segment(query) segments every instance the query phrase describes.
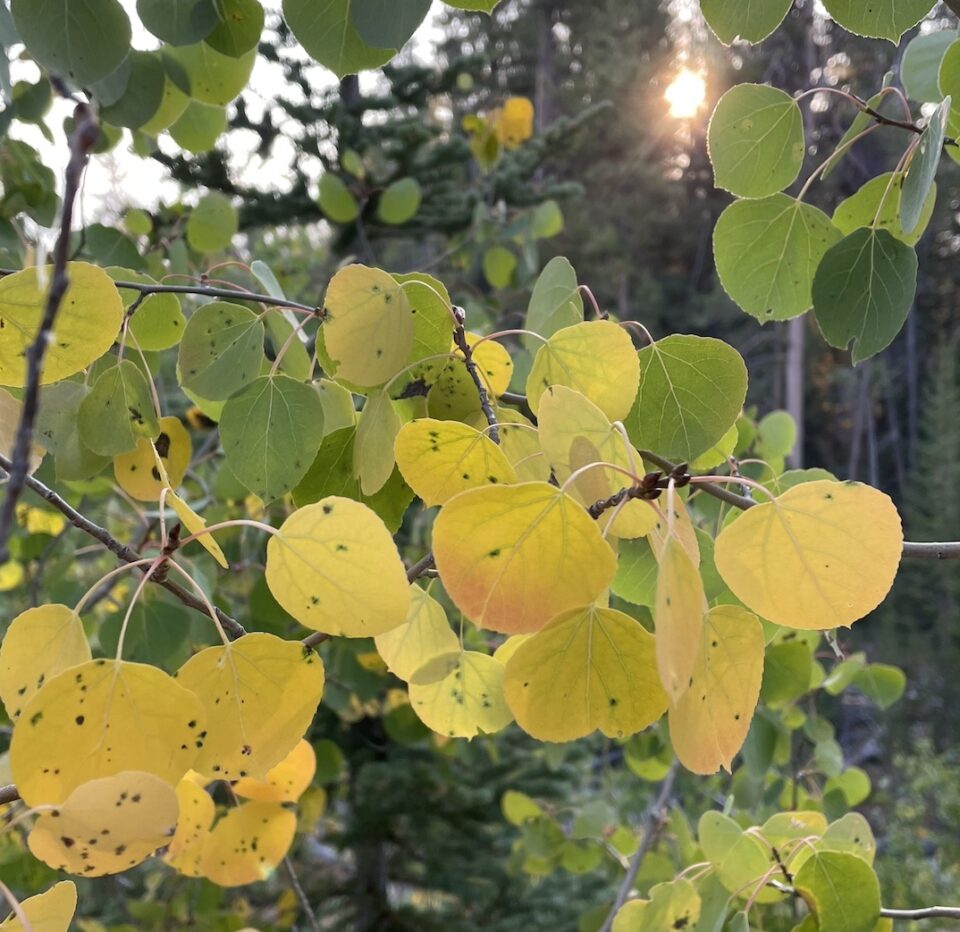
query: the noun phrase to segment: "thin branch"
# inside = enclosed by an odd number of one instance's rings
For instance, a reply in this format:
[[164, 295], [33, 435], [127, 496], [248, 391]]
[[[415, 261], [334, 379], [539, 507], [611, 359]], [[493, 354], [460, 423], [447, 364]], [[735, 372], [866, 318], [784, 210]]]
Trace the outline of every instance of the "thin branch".
[[465, 311], [461, 308], [455, 306], [454, 311], [457, 321], [453, 336], [457, 346], [463, 354], [465, 365], [469, 374], [477, 389], [481, 407], [489, 426], [488, 435], [493, 442], [499, 444], [500, 440], [498, 422], [485, 384], [480, 374], [473, 356], [473, 351], [467, 340], [464, 327], [465, 321]]
[[66, 168], [60, 227], [54, 251], [53, 272], [40, 323], [33, 342], [26, 354], [26, 379], [20, 419], [12, 452], [12, 465], [9, 471], [9, 480], [0, 516], [0, 565], [9, 559], [7, 543], [12, 528], [16, 505], [29, 469], [30, 452], [39, 405], [39, 391], [44, 359], [56, 318], [70, 282], [67, 270], [74, 205], [88, 159], [99, 133], [99, 126], [89, 106], [79, 101], [74, 111], [75, 129], [69, 140], [70, 158]]
[[8, 804], [16, 801], [21, 798], [18, 790], [15, 785], [12, 784], [8, 785], [0, 786], [0, 805]]
[[424, 557], [408, 570], [407, 575], [407, 580], [411, 583], [418, 579], [435, 566], [434, 556], [432, 551], [427, 553]]
[[[26, 476], [24, 484], [65, 516], [73, 525], [98, 541], [123, 562], [130, 563], [143, 559], [141, 554], [131, 547], [120, 542], [107, 531], [80, 513], [54, 491], [31, 476]], [[168, 579], [152, 579], [154, 583], [161, 586], [175, 596], [185, 605], [207, 616], [208, 611], [204, 603], [184, 588]], [[217, 607], [216, 616], [229, 636], [235, 639], [246, 633], [242, 625]], [[0, 453], [0, 467], [10, 473], [11, 461]]]
[[283, 863], [291, 882], [291, 885], [299, 902], [303, 913], [311, 929], [315, 932], [321, 932], [321, 928], [314, 911], [304, 891], [300, 882], [291, 858], [288, 855], [284, 857]]
[[643, 861], [652, 848], [659, 834], [668, 804], [679, 769], [679, 761], [674, 759], [662, 783], [656, 800], [648, 810], [644, 819], [643, 829], [644, 835], [638, 848], [631, 858], [629, 866], [621, 882], [615, 901], [599, 932], [610, 932], [616, 915], [628, 899]]
[[903, 921], [915, 921], [938, 918], [953, 919], [960, 920], [960, 907], [934, 906], [908, 910], [882, 908], [880, 913], [881, 917], [890, 918]]

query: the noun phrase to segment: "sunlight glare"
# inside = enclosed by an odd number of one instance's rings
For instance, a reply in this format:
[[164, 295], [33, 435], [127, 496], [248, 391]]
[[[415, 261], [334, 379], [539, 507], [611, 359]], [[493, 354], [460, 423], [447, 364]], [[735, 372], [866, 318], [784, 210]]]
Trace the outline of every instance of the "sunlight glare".
[[701, 75], [687, 69], [682, 69], [666, 90], [664, 96], [670, 107], [670, 115], [679, 119], [689, 119], [697, 113], [704, 103], [707, 89], [705, 80]]

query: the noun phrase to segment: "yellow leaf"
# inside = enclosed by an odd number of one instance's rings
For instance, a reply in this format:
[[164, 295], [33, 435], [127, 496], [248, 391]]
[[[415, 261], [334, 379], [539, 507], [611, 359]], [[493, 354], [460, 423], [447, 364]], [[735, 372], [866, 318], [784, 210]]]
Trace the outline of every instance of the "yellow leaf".
[[657, 662], [661, 680], [671, 700], [677, 702], [690, 685], [696, 659], [696, 650], [691, 646], [698, 644], [701, 632], [703, 615], [708, 609], [700, 574], [677, 536], [669, 535], [659, 559], [655, 605], [656, 650]]
[[22, 564], [15, 561], [8, 561], [0, 565], [0, 592], [15, 590], [22, 582], [25, 575]]
[[353, 474], [359, 478], [363, 495], [372, 495], [379, 491], [389, 479], [395, 465], [394, 448], [395, 439], [401, 428], [401, 420], [389, 396], [383, 390], [370, 393], [359, 419], [353, 453]]
[[691, 772], [711, 775], [722, 767], [729, 771], [733, 759], [745, 741], [759, 696], [764, 657], [763, 629], [755, 615], [737, 606], [721, 605], [711, 609], [704, 615], [701, 633], [695, 646], [696, 657], [691, 684], [669, 712], [669, 725], [672, 744], [679, 760]]
[[60, 513], [40, 508], [31, 507], [22, 503], [17, 506], [16, 513], [18, 524], [30, 534], [45, 534], [51, 536], [57, 536], [66, 526], [66, 519]]
[[174, 785], [192, 765], [203, 742], [205, 713], [197, 697], [160, 669], [145, 664], [99, 659], [75, 666], [46, 681], [22, 711], [13, 733], [10, 752], [13, 777], [23, 799], [31, 806], [61, 803], [76, 787], [93, 780], [131, 770], [147, 771]]
[[56, 809], [42, 813], [30, 832], [27, 843], [34, 856], [55, 869], [87, 877], [93, 877], [123, 872], [147, 859], [159, 848], [169, 843], [178, 818], [178, 799], [173, 786], [149, 772], [124, 771], [79, 785]]
[[273, 595], [286, 611], [307, 627], [330, 634], [351, 637], [371, 637], [399, 626], [406, 620], [410, 596], [405, 570], [392, 538], [381, 519], [368, 507], [350, 499], [332, 496], [295, 511], [267, 544], [266, 581]]
[[684, 502], [677, 493], [672, 497], [673, 505], [672, 517], [669, 513], [671, 496], [664, 494], [655, 502], [666, 519], [658, 517], [649, 535], [649, 542], [655, 557], [660, 561], [666, 542], [672, 538], [678, 539], [694, 567], [700, 566], [700, 550], [696, 529]]
[[873, 488], [854, 482], [841, 483], [821, 480], [795, 486], [771, 502], [754, 506], [726, 527], [717, 538], [715, 552], [717, 568], [730, 589], [749, 608], [767, 620], [790, 628], [827, 629], [850, 625], [876, 608], [888, 593], [898, 569], [902, 551], [903, 536], [899, 514], [889, 497]]
[[560, 612], [593, 603], [610, 583], [616, 571], [616, 557], [589, 515], [574, 499], [547, 483], [532, 482], [511, 486], [492, 486], [469, 490], [454, 497], [442, 509], [433, 527], [433, 546], [436, 564], [445, 589], [458, 608], [477, 626], [510, 634], [537, 631]]
[[[208, 527], [206, 521], [200, 516], [175, 492], [171, 490], [166, 495], [165, 502], [169, 504], [177, 515], [180, 521], [191, 536]], [[197, 542], [212, 555], [219, 565], [225, 569], [229, 566], [227, 559], [219, 545], [211, 534], [204, 534], [197, 538]]]
[[435, 732], [443, 736], [471, 738], [478, 734], [489, 734], [499, 731], [511, 722], [513, 718], [503, 695], [504, 666], [492, 657], [478, 652], [467, 651], [441, 655], [428, 662], [413, 675], [409, 688], [410, 702], [419, 718]]
[[69, 607], [59, 604], [51, 604], [29, 609], [13, 619], [0, 646], [0, 697], [11, 720], [16, 720], [21, 711], [46, 681], [68, 668], [91, 660], [91, 651], [79, 616]]
[[643, 730], [661, 717], [668, 703], [657, 673], [654, 637], [634, 618], [612, 609], [589, 607], [563, 613], [519, 646], [507, 664], [505, 691], [508, 703], [520, 727], [539, 740], [565, 742], [583, 737], [598, 729], [608, 737], [623, 738]]
[[[499, 423], [500, 447], [507, 459], [514, 468], [518, 481], [547, 481], [550, 476], [550, 467], [539, 443], [538, 431], [527, 418], [515, 410], [500, 406], [495, 412]], [[469, 420], [470, 425], [481, 430], [487, 426], [486, 419], [481, 412], [472, 416]]]
[[425, 418], [404, 425], [397, 436], [395, 444], [397, 464], [406, 482], [427, 506], [440, 505], [458, 493], [474, 487], [502, 483], [511, 484], [517, 481], [515, 472], [502, 451], [488, 436], [465, 424]]
[[516, 148], [533, 135], [534, 107], [532, 102], [526, 97], [509, 97], [496, 113], [493, 121], [496, 135], [503, 146], [508, 149]]
[[176, 789], [179, 811], [175, 832], [162, 859], [184, 876], [202, 877], [203, 852], [215, 815], [215, 804], [209, 793], [188, 774], [178, 784]]
[[[0, 453], [11, 459], [21, 418], [22, 406], [20, 401], [4, 389], [0, 389]], [[35, 443], [31, 443], [28, 471], [31, 475], [39, 466], [45, 452], [44, 448]]]
[[247, 776], [261, 779], [294, 748], [311, 723], [323, 693], [325, 669], [319, 656], [299, 642], [287, 641], [268, 633], [249, 633], [234, 642], [204, 649], [187, 660], [177, 673], [177, 681], [201, 700], [206, 714], [204, 741], [194, 764], [195, 769], [219, 779], [235, 780]]
[[[68, 932], [76, 908], [77, 900], [76, 885], [71, 881], [61, 881], [42, 893], [23, 900], [20, 905], [30, 924], [31, 932]], [[14, 915], [0, 923], [1, 932], [24, 932], [24, 926]]]
[[597, 320], [576, 324], [559, 330], [538, 350], [526, 382], [527, 398], [532, 411], [537, 414], [542, 395], [551, 385], [562, 385], [579, 391], [593, 402], [612, 420], [622, 420], [629, 413], [639, 386], [639, 360], [629, 335], [624, 329], [609, 321]]
[[[631, 475], [642, 477], [644, 470], [643, 461], [639, 454], [614, 427], [600, 408], [578, 391], [559, 385], [548, 388], [540, 401], [538, 416], [540, 443], [557, 479], [563, 484], [577, 470], [590, 464], [605, 463], [620, 469], [597, 467], [586, 470], [573, 484], [575, 497], [587, 507], [608, 498], [619, 490], [632, 485]], [[633, 500], [625, 503], [615, 515], [612, 509], [599, 518], [600, 527], [619, 537], [634, 538], [647, 535], [657, 522], [657, 512], [648, 502]]]
[[533, 637], [533, 634], [522, 634], [509, 637], [495, 650], [493, 655], [495, 659], [506, 665], [521, 645], [525, 643]]
[[[452, 358], [441, 370], [427, 397], [429, 416], [445, 420], [464, 420], [481, 410], [478, 390], [466, 367], [462, 351], [453, 344], [451, 348]], [[513, 362], [507, 350], [493, 340], [479, 341], [483, 338], [476, 334], [466, 333], [467, 344], [474, 348], [472, 355], [479, 375], [492, 402], [507, 391], [513, 374]]]
[[296, 815], [277, 803], [250, 801], [230, 810], [215, 826], [205, 845], [202, 868], [204, 875], [212, 882], [225, 887], [246, 885], [268, 878], [285, 856], [293, 840], [296, 829]]
[[327, 315], [323, 325], [323, 334], [326, 351], [337, 366], [334, 376], [360, 386], [371, 387], [382, 385], [405, 366], [413, 345], [414, 325], [410, 303], [400, 284], [384, 271], [354, 264], [341, 269], [329, 283], [324, 304]]
[[412, 585], [410, 607], [404, 624], [374, 638], [377, 650], [391, 672], [402, 680], [409, 680], [415, 671], [435, 657], [456, 651], [459, 645], [457, 637], [451, 628], [443, 607], [423, 589], [416, 585]]
[[139, 501], [157, 501], [165, 484], [155, 462], [154, 445], [159, 457], [163, 460], [169, 486], [175, 490], [182, 482], [192, 455], [192, 444], [189, 434], [177, 417], [162, 417], [159, 422], [160, 432], [153, 441], [140, 437], [134, 450], [115, 457], [113, 462], [116, 481], [131, 497]]
[[[88, 263], [72, 262], [66, 267], [70, 283], [64, 296], [46, 352], [41, 377], [41, 385], [57, 382], [83, 370], [109, 350], [118, 334], [123, 318], [123, 306], [119, 291], [105, 271]], [[0, 384], [22, 388], [26, 381], [26, 352], [33, 341], [40, 325], [53, 272], [52, 265], [41, 269], [33, 267], [3, 278], [0, 284]]]
[[235, 783], [233, 788], [236, 795], [241, 797], [264, 802], [296, 802], [309, 786], [316, 771], [316, 755], [311, 745], [302, 738], [286, 757], [268, 771], [263, 781], [245, 777]]

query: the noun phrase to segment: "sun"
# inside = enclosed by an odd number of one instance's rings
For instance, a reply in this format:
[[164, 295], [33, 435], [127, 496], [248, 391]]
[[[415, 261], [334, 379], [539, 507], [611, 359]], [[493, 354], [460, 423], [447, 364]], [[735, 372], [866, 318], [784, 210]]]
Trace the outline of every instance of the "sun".
[[666, 89], [664, 96], [670, 107], [671, 116], [681, 119], [688, 119], [694, 116], [700, 109], [705, 101], [707, 88], [704, 78], [699, 74], [688, 69], [682, 69]]

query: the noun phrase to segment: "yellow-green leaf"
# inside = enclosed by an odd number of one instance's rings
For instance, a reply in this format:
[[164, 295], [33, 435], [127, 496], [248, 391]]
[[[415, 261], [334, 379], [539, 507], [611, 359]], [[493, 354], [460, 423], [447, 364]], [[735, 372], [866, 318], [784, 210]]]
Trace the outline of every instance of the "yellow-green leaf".
[[353, 451], [353, 473], [358, 477], [363, 494], [369, 496], [375, 494], [385, 486], [394, 468], [395, 463], [394, 446], [396, 437], [401, 428], [401, 420], [388, 394], [384, 390], [370, 393], [359, 419]]
[[411, 598], [409, 611], [404, 624], [374, 638], [377, 650], [390, 671], [400, 679], [407, 680], [420, 668], [435, 657], [456, 651], [458, 647], [458, 639], [450, 625], [442, 605], [429, 595], [427, 591], [416, 585], [411, 585]]
[[[165, 502], [170, 505], [183, 525], [191, 536], [207, 528], [207, 522], [200, 516], [176, 493], [171, 490], [166, 496]], [[208, 533], [197, 538], [197, 542], [213, 556], [220, 566], [226, 569], [229, 565], [225, 555], [213, 535]]]

